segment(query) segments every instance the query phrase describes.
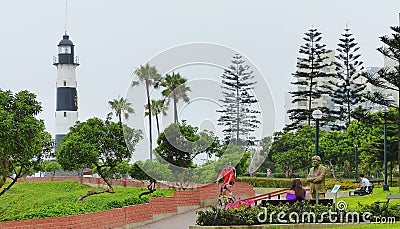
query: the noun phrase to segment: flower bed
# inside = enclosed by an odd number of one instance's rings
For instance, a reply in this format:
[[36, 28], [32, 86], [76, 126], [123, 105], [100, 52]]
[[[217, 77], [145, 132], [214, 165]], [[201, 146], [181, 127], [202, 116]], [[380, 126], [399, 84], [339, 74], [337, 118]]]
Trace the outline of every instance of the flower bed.
[[375, 204], [363, 206], [357, 210], [335, 209], [334, 206], [312, 205], [307, 201], [300, 201], [293, 204], [287, 204], [276, 206], [267, 203], [264, 207], [258, 206], [254, 206], [254, 204], [240, 201], [227, 206], [227, 209], [212, 208], [211, 210], [197, 212], [198, 216], [195, 224], [201, 226], [217, 226], [240, 225], [282, 224], [317, 223], [327, 223], [331, 224], [342, 223], [371, 223], [376, 222], [384, 217], [392, 223], [400, 220], [400, 205], [390, 205], [386, 210], [383, 206]]

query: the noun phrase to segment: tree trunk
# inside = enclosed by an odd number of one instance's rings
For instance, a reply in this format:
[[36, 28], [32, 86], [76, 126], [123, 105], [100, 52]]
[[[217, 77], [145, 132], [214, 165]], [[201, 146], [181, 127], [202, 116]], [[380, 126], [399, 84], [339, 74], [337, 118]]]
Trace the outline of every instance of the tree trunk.
[[177, 108], [177, 100], [175, 92], [175, 89], [173, 92], [174, 108], [174, 123], [178, 123], [178, 119], [177, 115], [178, 117]]
[[81, 195], [78, 199], [78, 202], [81, 203], [83, 202], [83, 199], [87, 197], [92, 195], [104, 193], [106, 192], [111, 193], [115, 193], [114, 190], [104, 189], [106, 190], [93, 190], [89, 191], [85, 194]]
[[157, 128], [158, 134], [159, 135], [160, 135], [159, 122], [158, 113], [155, 114]]
[[151, 113], [151, 106], [149, 90], [149, 84], [147, 80], [146, 81], [145, 83], [146, 85], [147, 101], [149, 109], [148, 108], [149, 114], [149, 139], [150, 143], [149, 144], [150, 150], [149, 154], [150, 152], [150, 159], [151, 161], [153, 157], [152, 156], [152, 130]]
[[4, 164], [2, 166], [2, 172], [1, 170], [2, 180], [0, 182], [0, 188], [4, 185], [7, 179], [7, 178], [9, 171], [9, 161], [5, 153], [4, 154]]
[[13, 180], [12, 178], [12, 182], [5, 188], [0, 192], [0, 196], [1, 196], [7, 191], [17, 182], [18, 176], [16, 176]]

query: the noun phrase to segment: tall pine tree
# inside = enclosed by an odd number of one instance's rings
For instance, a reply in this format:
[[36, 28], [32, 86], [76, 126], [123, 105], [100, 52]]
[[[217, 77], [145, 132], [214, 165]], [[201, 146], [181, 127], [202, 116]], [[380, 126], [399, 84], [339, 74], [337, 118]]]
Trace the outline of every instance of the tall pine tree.
[[[398, 139], [400, 139], [400, 110], [399, 106], [400, 102], [399, 96], [395, 102], [390, 96], [389, 98], [384, 92], [391, 91], [399, 94], [400, 90], [400, 26], [393, 26], [389, 28], [391, 28], [392, 32], [391, 36], [384, 36], [380, 37], [380, 41], [385, 45], [377, 49], [386, 59], [393, 62], [393, 67], [385, 67], [381, 69], [375, 74], [365, 74], [364, 76], [367, 78], [368, 82], [375, 86], [383, 89], [382, 92], [368, 92], [366, 95], [367, 99], [375, 103], [385, 106], [395, 107], [398, 110], [397, 115], [398, 135]], [[400, 141], [398, 141], [398, 163], [400, 163]], [[398, 182], [399, 190], [400, 188], [400, 176]]]
[[347, 27], [339, 40], [335, 64], [336, 68], [336, 75], [334, 76], [334, 80], [329, 81], [330, 85], [326, 87], [331, 93], [331, 98], [335, 105], [335, 109], [330, 111], [331, 116], [331, 126], [333, 130], [345, 130], [349, 126], [351, 119], [351, 113], [357, 108], [359, 113], [361, 110], [361, 103], [365, 101], [363, 95], [365, 87], [365, 84], [361, 83], [359, 79], [361, 75], [361, 71], [363, 70], [363, 62], [358, 60], [361, 55], [356, 52], [360, 49], [359, 48], [349, 28]]
[[222, 76], [222, 91], [224, 98], [221, 102], [223, 103], [222, 110], [217, 111], [222, 113], [217, 125], [224, 126], [223, 132], [224, 134], [226, 143], [232, 143], [238, 145], [254, 144], [255, 137], [251, 135], [259, 126], [260, 122], [257, 115], [260, 112], [252, 105], [259, 101], [251, 94], [252, 86], [257, 82], [253, 81], [254, 76], [252, 71], [250, 71], [250, 67], [243, 62], [245, 62], [239, 54], [235, 54], [231, 62], [232, 64], [224, 72]]
[[312, 111], [319, 108], [324, 113], [328, 112], [326, 107], [323, 107], [319, 104], [313, 106], [313, 102], [321, 97], [326, 91], [317, 83], [323, 78], [333, 76], [327, 69], [332, 64], [327, 60], [329, 51], [325, 49], [326, 44], [321, 44], [322, 34], [316, 28], [311, 28], [305, 34], [304, 40], [307, 42], [300, 47], [299, 53], [304, 56], [297, 59], [297, 70], [293, 75], [296, 79], [296, 81], [291, 83], [296, 86], [298, 90], [290, 92], [293, 98], [292, 102], [297, 104], [296, 108], [288, 110], [289, 116], [291, 123], [284, 128], [287, 130], [293, 130], [305, 124], [311, 125]]

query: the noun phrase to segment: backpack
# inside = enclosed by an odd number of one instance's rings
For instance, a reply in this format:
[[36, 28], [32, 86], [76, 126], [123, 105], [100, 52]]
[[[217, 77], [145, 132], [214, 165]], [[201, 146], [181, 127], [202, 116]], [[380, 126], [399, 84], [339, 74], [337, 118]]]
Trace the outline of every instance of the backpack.
[[236, 181], [237, 173], [236, 175], [236, 170], [233, 166], [232, 169], [234, 173], [234, 178]]

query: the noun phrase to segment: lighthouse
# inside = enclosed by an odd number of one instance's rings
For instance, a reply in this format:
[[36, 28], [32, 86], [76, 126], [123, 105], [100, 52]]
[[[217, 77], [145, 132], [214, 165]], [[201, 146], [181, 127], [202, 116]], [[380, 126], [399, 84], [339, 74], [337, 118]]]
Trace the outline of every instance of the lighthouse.
[[67, 34], [65, 33], [58, 45], [58, 56], [53, 57], [53, 63], [57, 68], [56, 95], [56, 106], [55, 119], [56, 123], [55, 127], [55, 131], [56, 151], [58, 148], [61, 140], [68, 132], [70, 127], [74, 125], [78, 119], [78, 106], [76, 74], [75, 73], [76, 68], [79, 64], [78, 57], [74, 57], [74, 45]]

